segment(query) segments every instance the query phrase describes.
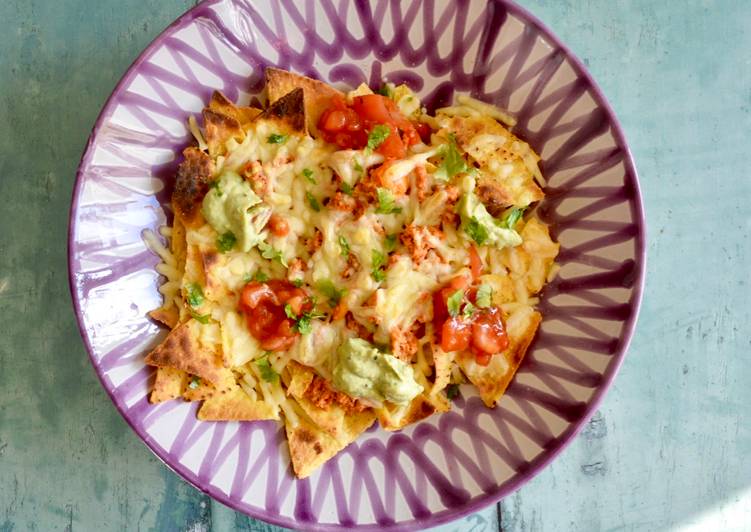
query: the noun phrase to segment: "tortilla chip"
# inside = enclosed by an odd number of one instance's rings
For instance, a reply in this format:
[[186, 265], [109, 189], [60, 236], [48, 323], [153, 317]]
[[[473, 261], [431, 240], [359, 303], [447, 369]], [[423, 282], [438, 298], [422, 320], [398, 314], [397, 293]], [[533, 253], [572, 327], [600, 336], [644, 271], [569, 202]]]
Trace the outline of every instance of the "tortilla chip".
[[406, 406], [398, 406], [390, 405], [376, 410], [376, 414], [380, 424], [385, 430], [392, 431], [399, 430], [411, 424], [426, 418], [437, 412], [446, 412], [450, 410], [450, 405], [443, 394], [431, 395], [427, 393], [422, 393], [416, 397]]
[[180, 215], [184, 224], [189, 225], [196, 223], [196, 215], [200, 213], [200, 207], [213, 177], [214, 163], [211, 157], [194, 146], [183, 150], [184, 160], [179, 164], [174, 190], [172, 196], [172, 203], [176, 213]]
[[334, 456], [345, 446], [316, 427], [308, 421], [301, 417], [296, 427], [288, 420], [284, 421], [288, 442], [291, 461], [295, 475], [301, 479], [308, 477], [312, 472]]
[[492, 408], [503, 395], [521, 363], [542, 319], [541, 313], [532, 310], [529, 306], [512, 313], [507, 322], [507, 331], [510, 343], [509, 348], [501, 354], [493, 356], [489, 364], [483, 367], [475, 363], [473, 358], [463, 357], [459, 359], [459, 364], [462, 370], [469, 380], [476, 386], [485, 405]]
[[278, 128], [287, 133], [294, 132], [296, 133], [307, 134], [305, 114], [304, 97], [302, 89], [295, 89], [274, 102], [261, 114], [256, 117], [255, 121], [266, 121], [274, 123]]
[[166, 367], [159, 367], [156, 371], [156, 375], [154, 385], [151, 393], [149, 397], [149, 401], [154, 404], [174, 399], [179, 397], [187, 378], [187, 374], [182, 370]]
[[179, 214], [176, 212], [174, 217], [170, 239], [170, 249], [176, 262], [176, 267], [179, 272], [184, 272], [187, 248], [185, 225], [183, 223]]
[[250, 421], [256, 420], [279, 419], [278, 410], [264, 401], [253, 400], [241, 387], [236, 387], [228, 392], [213, 396], [205, 401], [198, 412], [197, 416], [200, 420], [223, 421], [237, 420]]
[[227, 255], [219, 253], [214, 249], [200, 247], [198, 251], [201, 260], [205, 283], [203, 288], [205, 297], [212, 301], [220, 301], [230, 295], [230, 291], [226, 288], [226, 276], [222, 276], [218, 273], [221, 269], [225, 268], [229, 260]]
[[197, 376], [208, 381], [216, 386], [221, 387], [227, 382], [229, 378], [233, 378], [231, 371], [223, 367], [220, 362], [220, 357], [214, 352], [201, 345], [199, 338], [200, 324], [194, 319], [190, 319], [173, 330], [160, 345], [147, 355], [145, 362], [150, 365], [161, 367], [169, 367], [178, 369]]
[[432, 350], [435, 370], [435, 376], [433, 385], [430, 392], [431, 395], [435, 395], [446, 387], [450, 383], [451, 375], [451, 365], [454, 359], [454, 353], [448, 353], [441, 350], [439, 346], [435, 345]]
[[375, 419], [375, 413], [370, 409], [359, 412], [348, 412], [338, 404], [332, 403], [325, 409], [319, 407], [306, 398], [304, 394], [314, 377], [314, 370], [293, 361], [288, 364], [290, 379], [287, 388], [287, 395], [291, 395], [314, 424], [333, 438], [340, 442], [351, 442], [354, 434], [358, 434], [370, 427]]
[[182, 391], [182, 398], [189, 402], [208, 399], [219, 395], [228, 393], [236, 387], [236, 380], [230, 371], [223, 379], [221, 383], [216, 386], [208, 381], [195, 376], [189, 376]]
[[179, 319], [179, 313], [177, 308], [172, 304], [168, 307], [163, 307], [150, 311], [148, 314], [151, 318], [172, 329], [177, 326]]
[[207, 108], [214, 112], [231, 118], [237, 121], [240, 125], [244, 130], [252, 120], [262, 113], [261, 109], [250, 107], [238, 107], [219, 91], [214, 92]]
[[304, 89], [304, 111], [306, 119], [307, 128], [313, 136], [318, 137], [319, 133], [317, 125], [323, 111], [330, 107], [334, 98], [344, 98], [344, 94], [327, 84], [323, 82], [283, 70], [268, 67], [265, 72], [269, 103], [273, 103], [294, 89]]
[[209, 155], [213, 158], [226, 153], [226, 142], [231, 139], [236, 139], [239, 143], [245, 138], [245, 134], [238, 120], [230, 116], [215, 112], [208, 108], [203, 109], [204, 127], [204, 135], [208, 147]]

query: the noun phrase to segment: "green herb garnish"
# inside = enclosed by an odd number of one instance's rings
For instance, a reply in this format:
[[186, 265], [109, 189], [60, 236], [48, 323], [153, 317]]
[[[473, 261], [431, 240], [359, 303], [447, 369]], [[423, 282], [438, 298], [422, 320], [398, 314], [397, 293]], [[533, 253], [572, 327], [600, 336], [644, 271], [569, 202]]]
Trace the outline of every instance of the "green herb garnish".
[[288, 267], [287, 263], [283, 256], [281, 251], [276, 249], [272, 246], [264, 242], [258, 243], [258, 248], [260, 249], [262, 257], [268, 260], [275, 260], [285, 267]]
[[357, 159], [353, 159], [354, 161], [354, 170], [361, 174], [365, 171]]
[[518, 222], [521, 218], [524, 212], [525, 208], [514, 207], [510, 211], [506, 213], [501, 221], [501, 226], [509, 229], [513, 230]]
[[199, 323], [206, 324], [208, 324], [210, 320], [210, 314], [200, 315], [198, 313], [191, 309], [189, 309], [189, 312], [192, 318], [196, 319]]
[[287, 135], [277, 134], [272, 134], [267, 137], [267, 143], [272, 144], [282, 144], [286, 141], [288, 137]]
[[391, 89], [387, 83], [385, 83], [381, 85], [381, 86], [377, 91], [377, 93], [383, 96], [390, 98], [392, 98], [393, 94]]
[[221, 253], [225, 253], [231, 250], [235, 245], [237, 240], [235, 236], [231, 231], [228, 231], [218, 237], [216, 243], [218, 249]]
[[444, 158], [438, 169], [434, 174], [434, 178], [440, 181], [448, 181], [456, 175], [460, 173], [464, 173], [472, 170], [463, 157], [457, 146], [455, 136], [452, 132], [448, 137], [448, 143], [441, 148], [439, 154]]
[[342, 296], [346, 293], [346, 289], [337, 289], [331, 280], [327, 279], [322, 279], [317, 282], [315, 286], [317, 290], [323, 294], [329, 301], [331, 303], [335, 305], [339, 302]]
[[339, 236], [338, 241], [338, 242], [340, 246], [340, 252], [343, 257], [348, 257], [350, 252], [350, 246], [348, 242], [344, 236]]
[[397, 234], [386, 235], [384, 242], [384, 248], [386, 253], [390, 253], [396, 249], [397, 238]]
[[218, 179], [209, 183], [209, 188], [215, 190], [217, 196], [221, 196], [223, 193]]
[[340, 190], [344, 193], [350, 196], [353, 194], [353, 188], [350, 184], [346, 182], [342, 182], [340, 186]]
[[447, 300], [447, 306], [449, 314], [453, 317], [458, 317], [460, 310], [462, 301], [464, 297], [464, 290], [456, 290]]
[[475, 305], [468, 301], [464, 306], [462, 310], [462, 314], [465, 318], [469, 318], [477, 311], [477, 307]]
[[372, 264], [371, 275], [375, 281], [380, 282], [385, 279], [385, 272], [382, 268], [386, 263], [386, 256], [378, 250], [372, 249]]
[[366, 148], [368, 151], [372, 151], [378, 148], [388, 137], [391, 133], [391, 128], [387, 125], [383, 124], [379, 124], [374, 127], [368, 135], [367, 145]]
[[484, 308], [490, 307], [492, 303], [492, 298], [493, 290], [491, 286], [487, 284], [481, 284], [478, 289], [476, 295], [476, 303], [477, 307]]
[[316, 212], [320, 212], [321, 208], [321, 206], [319, 202], [315, 196], [310, 192], [308, 192], [310, 191], [306, 192], [306, 198], [311, 208]]
[[192, 283], [186, 287], [187, 295], [187, 300], [188, 304], [192, 307], [198, 307], [203, 303], [204, 299], [204, 295], [201, 286], [196, 283]]
[[388, 189], [379, 187], [377, 190], [377, 198], [379, 204], [375, 211], [376, 213], [383, 214], [401, 213], [403, 208], [396, 206], [393, 194]]
[[312, 184], [317, 184], [317, 182], [313, 176], [313, 171], [307, 168], [306, 168], [302, 170], [302, 175]]
[[486, 227], [485, 227], [473, 216], [465, 226], [465, 231], [468, 236], [478, 244], [481, 245], [489, 238], [489, 233]]
[[296, 279], [292, 280], [293, 285], [298, 288], [302, 286], [304, 283], [303, 279], [297, 278], [299, 279]]
[[290, 304], [288, 303], [284, 305], [284, 307], [285, 315], [289, 318], [293, 320], [297, 320], [297, 315], [293, 310]]
[[246, 283], [251, 281], [261, 282], [266, 282], [269, 278], [267, 274], [259, 269], [251, 276], [246, 274], [245, 281]]
[[193, 376], [195, 377], [192, 377], [188, 385], [189, 389], [197, 389], [201, 382], [201, 380], [199, 377]]
[[271, 365], [268, 359], [268, 355], [265, 355], [257, 360], [256, 359], [256, 364], [259, 370], [261, 376], [263, 380], [267, 382], [272, 383], [277, 381], [279, 376], [274, 370]]

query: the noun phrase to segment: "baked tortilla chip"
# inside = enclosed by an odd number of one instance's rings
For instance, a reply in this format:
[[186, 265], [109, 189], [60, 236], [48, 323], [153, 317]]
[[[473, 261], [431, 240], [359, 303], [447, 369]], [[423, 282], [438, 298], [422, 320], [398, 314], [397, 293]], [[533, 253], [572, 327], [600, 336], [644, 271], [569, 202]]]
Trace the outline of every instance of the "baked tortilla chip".
[[266, 121], [274, 123], [285, 132], [294, 132], [303, 134], [307, 134], [303, 89], [294, 89], [274, 102], [261, 114], [256, 117], [255, 121]]
[[235, 119], [227, 115], [221, 114], [207, 108], [203, 110], [204, 126], [204, 136], [208, 147], [209, 155], [213, 158], [226, 153], [226, 149], [225, 145], [228, 140], [234, 139], [240, 142], [245, 138], [245, 134], [239, 122]]
[[253, 400], [241, 387], [236, 387], [226, 393], [215, 395], [204, 402], [197, 414], [198, 419], [216, 421], [245, 421], [279, 419], [278, 409], [263, 401]]
[[250, 107], [238, 107], [219, 91], [214, 92], [207, 108], [216, 113], [232, 118], [238, 122], [242, 129], [246, 129], [252, 120], [262, 113], [261, 109]]
[[151, 318], [172, 329], [177, 326], [179, 319], [179, 314], [178, 310], [173, 304], [168, 307], [163, 307], [150, 311], [148, 314]]
[[194, 319], [190, 319], [173, 330], [160, 345], [148, 354], [145, 360], [147, 364], [159, 367], [168, 367], [178, 369], [197, 376], [208, 381], [216, 386], [221, 387], [229, 378], [233, 378], [232, 373], [221, 365], [219, 356], [214, 352], [204, 347], [199, 340], [199, 332], [200, 324]]
[[435, 395], [446, 387], [450, 383], [451, 375], [451, 366], [454, 360], [454, 353], [444, 352], [439, 346], [435, 345], [432, 350], [435, 369], [435, 376], [433, 385], [430, 392], [431, 395]]
[[189, 376], [186, 385], [183, 389], [182, 394], [183, 399], [190, 402], [194, 401], [205, 400], [219, 395], [228, 393], [236, 387], [236, 382], [232, 373], [228, 372], [217, 386], [208, 381], [195, 376]]
[[172, 204], [176, 212], [181, 218], [184, 225], [192, 225], [197, 222], [197, 214], [200, 214], [200, 207], [213, 177], [214, 163], [211, 157], [207, 154], [195, 147], [190, 147], [183, 150], [184, 160], [179, 164], [174, 190], [172, 196]]
[[288, 420], [284, 421], [292, 466], [296, 476], [301, 479], [308, 477], [312, 472], [334, 456], [346, 446], [330, 436], [310, 422], [301, 417], [296, 427]]
[[460, 367], [471, 383], [476, 386], [485, 405], [492, 408], [502, 396], [513, 378], [526, 353], [528, 348], [534, 337], [542, 318], [540, 313], [532, 310], [530, 306], [514, 311], [507, 321], [507, 332], [510, 343], [509, 348], [501, 354], [491, 357], [490, 363], [484, 367], [475, 363], [473, 358], [463, 357], [459, 360]]
[[326, 83], [286, 71], [273, 68], [266, 68], [265, 73], [269, 102], [273, 103], [294, 89], [302, 89], [304, 93], [304, 106], [307, 128], [314, 136], [318, 137], [319, 132], [317, 125], [323, 111], [330, 107], [333, 99], [338, 98], [344, 98], [344, 94]]
[[174, 399], [180, 396], [182, 390], [185, 385], [187, 378], [187, 374], [183, 371], [178, 369], [166, 367], [159, 367], [156, 371], [155, 382], [151, 393], [149, 397], [149, 401], [154, 404]]
[[411, 424], [426, 418], [437, 412], [446, 412], [450, 410], [450, 404], [442, 394], [431, 395], [427, 393], [422, 393], [414, 398], [407, 406], [398, 406], [390, 405], [376, 410], [376, 414], [380, 424], [385, 430], [392, 431], [399, 430]]

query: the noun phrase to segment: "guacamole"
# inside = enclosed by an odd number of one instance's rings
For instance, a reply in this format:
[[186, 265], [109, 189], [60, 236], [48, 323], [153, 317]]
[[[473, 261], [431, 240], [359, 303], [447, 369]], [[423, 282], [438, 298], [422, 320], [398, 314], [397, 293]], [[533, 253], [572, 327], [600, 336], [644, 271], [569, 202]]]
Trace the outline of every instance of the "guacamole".
[[396, 404], [406, 404], [423, 391], [423, 387], [415, 381], [413, 370], [411, 366], [390, 354], [384, 353], [365, 340], [358, 338], [349, 338], [337, 350], [333, 376], [334, 387], [352, 396], [367, 399], [378, 403], [386, 401]]
[[215, 231], [221, 235], [232, 233], [236, 240], [236, 248], [245, 253], [264, 240], [265, 236], [262, 231], [271, 214], [271, 208], [265, 204], [261, 200], [254, 192], [249, 184], [236, 173], [228, 171], [223, 174], [205, 196], [202, 205], [202, 212], [205, 218]]
[[474, 240], [477, 244], [493, 246], [501, 248], [508, 246], [516, 246], [522, 243], [522, 237], [514, 230], [502, 226], [501, 222], [492, 216], [474, 192], [475, 182], [470, 175], [463, 179], [462, 186], [464, 192], [458, 206], [459, 213], [462, 220], [462, 230]]

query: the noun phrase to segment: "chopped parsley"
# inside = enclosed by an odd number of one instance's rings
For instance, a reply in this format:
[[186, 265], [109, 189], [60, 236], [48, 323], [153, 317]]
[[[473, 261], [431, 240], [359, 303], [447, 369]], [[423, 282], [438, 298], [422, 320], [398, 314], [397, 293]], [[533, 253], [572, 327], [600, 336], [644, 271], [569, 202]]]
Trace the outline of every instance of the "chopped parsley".
[[255, 361], [261, 376], [264, 381], [268, 382], [273, 383], [277, 381], [279, 376], [274, 370], [271, 365], [268, 359], [268, 354], [267, 354]]
[[188, 385], [189, 389], [197, 389], [201, 382], [201, 380], [199, 377], [193, 376], [190, 381]]
[[221, 253], [225, 253], [231, 250], [235, 245], [237, 240], [233, 232], [228, 231], [218, 237], [216, 243], [218, 249]]
[[460, 391], [459, 386], [458, 384], [449, 384], [446, 388], [446, 395], [448, 400], [452, 400], [459, 396]]
[[200, 285], [196, 283], [192, 283], [186, 287], [187, 295], [187, 300], [188, 304], [192, 307], [198, 307], [203, 303], [204, 299], [204, 295], [202, 289]]
[[245, 281], [246, 282], [254, 281], [259, 282], [264, 282], [269, 279], [268, 275], [264, 272], [259, 269], [251, 276], [246, 274]]
[[383, 124], [379, 124], [374, 127], [368, 135], [367, 145], [366, 148], [368, 151], [372, 151], [378, 148], [388, 137], [391, 133], [391, 128], [387, 125]]
[[386, 253], [389, 253], [395, 250], [397, 242], [397, 234], [392, 234], [385, 237], [384, 246]]
[[381, 214], [386, 214], [401, 213], [403, 208], [396, 206], [393, 194], [388, 189], [379, 187], [377, 191], [378, 206], [374, 212]]
[[210, 314], [200, 315], [198, 313], [191, 309], [189, 309], [189, 312], [192, 318], [196, 319], [199, 323], [206, 324], [208, 324], [210, 320]]
[[350, 252], [350, 246], [347, 240], [344, 236], [339, 236], [338, 241], [340, 248], [340, 252], [343, 257], [348, 257]]
[[298, 316], [291, 307], [289, 303], [284, 306], [285, 315], [290, 319], [295, 321], [293, 328], [302, 334], [309, 334], [312, 330], [312, 320], [317, 319], [324, 318], [325, 315], [311, 311], [307, 311]]
[[449, 142], [441, 148], [440, 155], [444, 158], [438, 169], [434, 174], [435, 179], [442, 181], [448, 181], [456, 175], [460, 173], [468, 172], [472, 169], [467, 163], [463, 157], [457, 146], [455, 136], [452, 132], [448, 137]]
[[386, 256], [378, 250], [374, 249], [372, 251], [372, 266], [371, 275], [375, 281], [380, 282], [385, 279], [385, 272], [382, 267], [386, 264]]
[[473, 216], [468, 222], [465, 227], [465, 231], [469, 237], [473, 239], [477, 244], [482, 245], [489, 237], [489, 233], [486, 227], [485, 227]]
[[272, 144], [281, 144], [285, 143], [288, 138], [288, 136], [287, 135], [277, 134], [272, 134], [267, 137], [267, 143]]
[[319, 212], [321, 210], [321, 206], [319, 202], [315, 196], [310, 192], [308, 192], [310, 191], [306, 192], [306, 198], [311, 207], [315, 212]]
[[292, 282], [295, 287], [301, 287], [304, 283], [303, 279], [299, 278], [297, 279], [293, 279]]
[[346, 289], [337, 289], [333, 283], [330, 279], [320, 279], [316, 284], [316, 289], [324, 295], [329, 301], [331, 303], [335, 305], [339, 302], [342, 296], [346, 293]]
[[289, 318], [295, 320], [297, 319], [297, 315], [293, 310], [290, 304], [288, 303], [284, 305], [284, 307], [285, 315]]
[[312, 184], [317, 184], [316, 180], [313, 176], [313, 171], [307, 168], [306, 168], [302, 170], [302, 175]]
[[491, 286], [487, 284], [481, 284], [478, 289], [476, 295], [476, 303], [477, 307], [484, 308], [491, 306], [492, 302], [492, 298], [493, 290]]
[[464, 290], [456, 290], [447, 300], [447, 306], [449, 314], [453, 317], [457, 317], [459, 315], [461, 306], [464, 296]]
[[281, 251], [276, 249], [272, 246], [264, 242], [258, 243], [258, 248], [260, 249], [262, 257], [268, 260], [275, 260], [279, 263], [286, 268], [288, 265], [281, 252]]
[[350, 184], [346, 182], [342, 182], [340, 186], [340, 190], [344, 193], [351, 196], [353, 193], [353, 188]]
[[506, 213], [501, 221], [501, 226], [509, 229], [513, 230], [518, 222], [521, 218], [524, 212], [525, 208], [514, 207], [510, 211]]

